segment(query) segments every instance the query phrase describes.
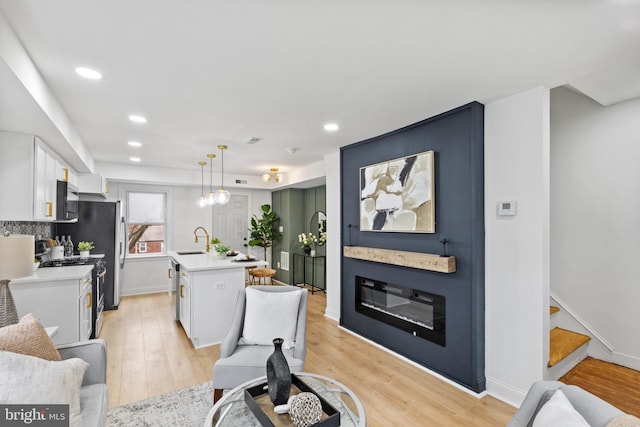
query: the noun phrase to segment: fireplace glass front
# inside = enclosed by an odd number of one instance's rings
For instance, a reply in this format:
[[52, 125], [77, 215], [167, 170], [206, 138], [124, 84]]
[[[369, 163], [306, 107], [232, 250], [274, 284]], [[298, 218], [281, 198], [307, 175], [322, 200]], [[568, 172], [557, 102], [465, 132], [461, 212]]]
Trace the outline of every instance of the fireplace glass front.
[[416, 336], [426, 339], [443, 346], [445, 345], [445, 298], [446, 297], [394, 284], [390, 284], [372, 279], [356, 276], [356, 311], [411, 333]]

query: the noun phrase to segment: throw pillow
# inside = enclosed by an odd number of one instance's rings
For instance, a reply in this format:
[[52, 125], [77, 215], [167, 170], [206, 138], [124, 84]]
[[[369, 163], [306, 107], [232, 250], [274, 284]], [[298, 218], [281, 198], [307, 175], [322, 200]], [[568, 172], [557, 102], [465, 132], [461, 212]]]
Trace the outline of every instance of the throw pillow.
[[29, 313], [22, 318], [18, 324], [6, 326], [0, 329], [0, 351], [6, 351], [39, 357], [47, 360], [60, 361], [61, 357], [53, 342], [35, 315]]
[[565, 395], [561, 390], [557, 390], [549, 400], [542, 407], [534, 420], [533, 427], [589, 427], [589, 425], [579, 412], [575, 410]]
[[282, 348], [289, 349], [295, 347], [295, 336], [297, 325], [298, 312], [302, 291], [298, 290], [285, 292], [271, 292], [263, 291], [252, 288], [246, 288], [246, 302], [244, 323], [242, 336], [238, 344], [261, 345], [272, 345], [273, 338], [283, 338], [284, 342]]
[[7, 404], [69, 404], [70, 427], [83, 426], [83, 421], [80, 408], [80, 390], [85, 372], [90, 364], [80, 359], [74, 358], [62, 361], [49, 361], [36, 357], [11, 352], [0, 351], [0, 402]]
[[625, 414], [615, 417], [607, 423], [606, 427], [640, 427], [640, 418], [630, 415]]

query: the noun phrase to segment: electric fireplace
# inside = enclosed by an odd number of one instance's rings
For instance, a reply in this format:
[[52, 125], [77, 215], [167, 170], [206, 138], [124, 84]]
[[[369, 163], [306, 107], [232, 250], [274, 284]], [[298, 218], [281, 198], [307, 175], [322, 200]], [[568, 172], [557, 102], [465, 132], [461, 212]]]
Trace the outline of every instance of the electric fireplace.
[[363, 314], [403, 330], [407, 332], [445, 347], [445, 297], [420, 290], [367, 278], [356, 276], [356, 311]]

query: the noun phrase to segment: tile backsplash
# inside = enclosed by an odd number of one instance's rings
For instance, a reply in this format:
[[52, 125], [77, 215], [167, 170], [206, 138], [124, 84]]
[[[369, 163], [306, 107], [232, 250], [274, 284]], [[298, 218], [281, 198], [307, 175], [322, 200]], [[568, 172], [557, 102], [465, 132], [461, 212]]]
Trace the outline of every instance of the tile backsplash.
[[12, 234], [29, 234], [34, 235], [36, 239], [48, 239], [52, 237], [53, 229], [53, 224], [44, 222], [14, 221], [0, 221], [0, 232], [8, 231]]

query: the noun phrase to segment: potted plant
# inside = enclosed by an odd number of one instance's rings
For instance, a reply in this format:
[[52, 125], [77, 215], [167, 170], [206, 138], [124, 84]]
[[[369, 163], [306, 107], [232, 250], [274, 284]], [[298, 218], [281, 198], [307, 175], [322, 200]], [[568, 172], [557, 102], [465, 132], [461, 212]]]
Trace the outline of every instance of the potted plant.
[[265, 204], [261, 206], [262, 214], [260, 218], [255, 215], [250, 220], [251, 228], [249, 228], [250, 236], [249, 246], [259, 246], [264, 248], [264, 259], [266, 262], [267, 256], [267, 249], [273, 245], [273, 242], [281, 237], [281, 233], [276, 229], [276, 224], [279, 219], [276, 213], [271, 210], [271, 204]]
[[298, 240], [305, 254], [305, 255], [315, 256], [315, 250], [312, 250], [311, 245], [313, 244], [317, 244], [318, 242], [317, 238], [311, 233], [308, 234], [302, 233], [298, 235]]
[[230, 250], [230, 248], [220, 243], [216, 244], [215, 243], [214, 249], [216, 253], [217, 253], [219, 257], [225, 257], [226, 255]]
[[80, 257], [83, 258], [88, 258], [89, 256], [90, 250], [94, 248], [93, 242], [80, 241], [77, 246], [80, 253]]

